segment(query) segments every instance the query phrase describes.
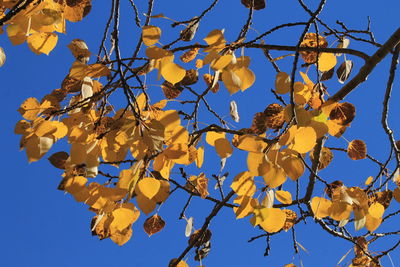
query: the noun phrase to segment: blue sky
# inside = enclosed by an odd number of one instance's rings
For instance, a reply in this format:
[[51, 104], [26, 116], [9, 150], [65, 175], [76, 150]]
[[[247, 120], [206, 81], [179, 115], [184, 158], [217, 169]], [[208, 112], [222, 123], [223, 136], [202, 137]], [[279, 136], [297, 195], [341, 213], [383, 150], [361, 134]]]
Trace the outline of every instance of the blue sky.
[[[61, 178], [61, 171], [50, 166], [45, 157], [40, 161], [28, 165], [25, 153], [19, 151], [19, 137], [13, 133], [14, 125], [21, 118], [16, 108], [28, 97], [40, 98], [59, 86], [74, 60], [66, 46], [72, 39], [79, 38], [84, 39], [93, 53], [97, 52], [102, 29], [108, 16], [110, 1], [94, 1], [92, 12], [80, 23], [68, 23], [66, 35], [60, 35], [57, 47], [47, 56], [33, 54], [25, 44], [13, 47], [4, 33], [0, 38], [0, 46], [4, 48], [7, 58], [6, 64], [0, 70], [4, 115], [0, 141], [3, 148], [1, 159], [3, 188], [1, 196], [3, 208], [0, 224], [2, 230], [0, 266], [58, 266], [63, 267], [98, 266], [166, 266], [170, 259], [179, 256], [187, 244], [184, 220], [178, 220], [179, 214], [188, 196], [180, 192], [175, 192], [162, 207], [159, 213], [168, 224], [162, 232], [149, 238], [141, 229], [146, 216], [142, 216], [133, 226], [134, 232], [132, 239], [121, 248], [108, 240], [101, 241], [90, 235], [90, 221], [93, 214], [81, 203], [75, 202], [72, 197], [56, 190]], [[271, 256], [264, 258], [265, 238], [247, 244], [247, 239], [262, 233], [259, 229], [252, 227], [246, 218], [237, 221], [232, 210], [223, 209], [213, 221], [210, 228], [213, 232], [211, 252], [204, 262], [204, 266], [282, 266], [291, 262], [300, 265], [300, 259], [305, 266], [334, 266], [351, 247], [349, 243], [330, 237], [310, 219], [296, 228], [298, 242], [306, 248], [308, 252], [300, 251], [299, 255], [294, 254], [290, 231], [271, 238]], [[386, 159], [389, 149], [387, 138], [380, 126], [380, 115], [390, 61], [386, 58], [363, 84], [346, 99], [357, 106], [357, 117], [344, 135], [347, 140], [362, 139], [367, 143], [369, 153], [380, 160]], [[383, 5], [371, 0], [359, 1], [330, 0], [320, 17], [333, 26], [338, 18], [350, 27], [366, 28], [367, 16], [371, 17], [373, 31], [378, 42], [383, 43], [398, 26], [398, 13], [400, 1], [388, 0]], [[267, 105], [276, 101], [269, 91], [274, 85], [275, 71], [260, 52], [246, 50], [245, 54], [252, 57], [250, 68], [256, 73], [256, 83], [246, 91], [230, 96], [223, 87], [219, 94], [208, 99], [219, 114], [229, 117], [229, 101], [234, 100], [238, 103], [241, 122], [233, 126], [238, 129], [249, 126], [253, 114], [263, 110]], [[202, 39], [213, 29], [224, 29], [227, 41], [235, 41], [249, 11], [241, 5], [239, 0], [220, 0], [219, 4], [202, 22], [195, 41], [203, 43]], [[377, 173], [378, 169], [366, 160], [352, 161], [343, 154], [336, 153], [333, 165], [320, 174], [329, 181], [342, 180], [349, 186], [361, 186], [366, 178]], [[255, 21], [252, 27], [260, 33], [282, 23], [304, 20], [306, 15], [295, 1], [281, 0], [268, 0], [266, 9], [255, 12]], [[197, 1], [175, 0], [165, 1], [155, 0], [154, 14], [161, 13], [176, 20], [186, 20], [202, 12], [213, 1], [209, 0]], [[122, 1], [121, 48], [125, 57], [131, 55], [140, 34], [135, 27], [128, 1]], [[186, 214], [195, 218], [195, 227], [199, 229], [213, 205], [194, 198]], [[245, 153], [236, 152], [228, 161], [226, 168], [231, 174], [227, 181], [227, 186], [236, 174], [246, 169]], [[399, 78], [395, 82], [389, 121], [394, 131], [400, 130], [398, 102], [400, 98]], [[282, 31], [265, 39], [266, 43], [295, 45], [299, 31]], [[165, 44], [175, 39], [181, 28], [171, 29], [169, 20], [153, 19], [152, 24], [161, 27], [163, 32], [160, 42]], [[218, 172], [219, 164], [210, 149], [205, 161], [206, 175]], [[149, 93], [156, 99], [160, 98], [160, 82], [149, 76]], [[377, 49], [372, 46], [353, 42], [349, 48], [359, 49], [370, 55]], [[289, 72], [293, 57], [288, 57], [278, 62], [282, 70]], [[327, 83], [329, 93], [335, 93], [341, 85], [335, 81]], [[328, 145], [346, 147], [346, 140], [328, 140]], [[65, 142], [53, 146], [49, 154], [65, 148]], [[358, 70], [362, 62], [354, 57], [347, 57], [355, 62], [354, 71]], [[188, 260], [189, 266], [199, 266], [193, 260], [194, 253], [189, 253]], [[394, 262], [400, 262], [399, 252], [390, 254]], [[143, 12], [146, 6], [145, 1], [136, 1]], [[381, 249], [393, 244], [393, 239], [387, 243], [383, 242]], [[322, 186], [315, 191], [319, 197], [323, 194]], [[256, 32], [251, 30], [248, 39], [256, 37]], [[199, 174], [199, 170], [191, 167], [192, 174]], [[386, 257], [382, 266], [391, 266]], [[210, 118], [204, 116], [203, 121], [213, 122]], [[302, 179], [303, 186], [307, 181], [306, 174]], [[271, 52], [276, 57], [285, 53]], [[392, 203], [393, 208], [399, 208], [399, 203]], [[390, 224], [387, 229], [399, 230]], [[330, 44], [334, 38], [328, 38]]]

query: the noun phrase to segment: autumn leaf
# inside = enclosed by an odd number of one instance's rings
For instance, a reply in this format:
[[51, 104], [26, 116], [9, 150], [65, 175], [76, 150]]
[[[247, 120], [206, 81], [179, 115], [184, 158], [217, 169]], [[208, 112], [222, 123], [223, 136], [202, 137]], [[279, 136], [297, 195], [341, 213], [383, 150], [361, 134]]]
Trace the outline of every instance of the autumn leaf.
[[160, 232], [165, 226], [165, 221], [157, 214], [154, 215], [146, 219], [143, 226], [144, 230], [149, 236], [149, 237], [156, 233]]
[[347, 149], [347, 153], [349, 157], [353, 160], [357, 160], [366, 158], [366, 149], [367, 151], [366, 144], [361, 140], [354, 140], [350, 142]]

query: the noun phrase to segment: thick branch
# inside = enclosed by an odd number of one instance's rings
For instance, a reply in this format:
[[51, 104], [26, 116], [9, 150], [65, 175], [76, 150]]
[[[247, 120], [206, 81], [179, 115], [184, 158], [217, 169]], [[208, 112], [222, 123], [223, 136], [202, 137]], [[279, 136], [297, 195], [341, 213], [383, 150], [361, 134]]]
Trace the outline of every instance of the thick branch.
[[335, 94], [328, 100], [338, 101], [342, 100], [352, 91], [360, 84], [366, 80], [368, 76], [381, 60], [386, 57], [387, 54], [399, 43], [400, 39], [400, 28], [398, 28], [392, 35], [383, 45], [380, 49], [377, 50], [375, 54], [371, 56], [360, 70], [356, 76], [352, 79]]

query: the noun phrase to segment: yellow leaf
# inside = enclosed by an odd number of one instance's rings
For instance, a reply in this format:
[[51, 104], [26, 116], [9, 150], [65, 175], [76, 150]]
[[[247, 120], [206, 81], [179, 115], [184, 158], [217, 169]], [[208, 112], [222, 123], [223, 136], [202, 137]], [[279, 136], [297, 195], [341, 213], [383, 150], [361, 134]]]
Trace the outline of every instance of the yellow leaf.
[[245, 171], [235, 176], [234, 180], [231, 185], [231, 187], [235, 192], [238, 196], [251, 196], [255, 193], [256, 189], [256, 187], [254, 183], [254, 178], [249, 172]]
[[300, 153], [305, 153], [311, 150], [312, 150], [316, 143], [316, 140], [317, 136], [315, 130], [311, 127], [300, 127], [297, 131], [294, 137], [293, 144], [292, 148], [291, 146], [290, 148]]
[[167, 149], [165, 149], [163, 153], [167, 158], [172, 160], [181, 158], [181, 157], [185, 156], [188, 151], [188, 145], [186, 144], [178, 143], [174, 143], [170, 145], [169, 145]]
[[86, 151], [87, 151], [86, 147], [84, 144], [78, 143], [73, 143], [70, 150], [70, 160], [72, 164], [81, 164], [85, 162], [87, 155]]
[[374, 178], [371, 176], [370, 176], [366, 179], [365, 184], [366, 185], [370, 185], [372, 182]]
[[222, 73], [222, 80], [225, 86], [231, 95], [237, 92], [241, 89], [242, 82], [240, 79], [240, 78], [234, 71], [230, 70], [224, 70]]
[[216, 140], [215, 139], [214, 145], [215, 143], [215, 148], [218, 154], [221, 158], [226, 158], [231, 156], [233, 152], [233, 149], [229, 141], [225, 138], [220, 138]]
[[138, 195], [141, 194], [150, 199], [155, 196], [158, 192], [160, 188], [161, 185], [159, 180], [150, 177], [146, 177], [146, 178], [141, 179], [137, 184], [136, 190], [135, 190]]
[[110, 225], [110, 228], [114, 228], [118, 231], [122, 231], [128, 227], [132, 224], [138, 219], [140, 215], [140, 211], [135, 207], [133, 203], [123, 203], [120, 208], [114, 209], [112, 213], [113, 219]]
[[71, 5], [66, 5], [64, 9], [64, 18], [72, 22], [76, 22], [80, 21], [88, 14], [91, 9], [91, 0], [80, 0], [82, 1], [71, 2], [75, 4]]
[[226, 55], [221, 56], [212, 62], [210, 66], [213, 70], [220, 70], [220, 71], [224, 69], [227, 65], [231, 63], [232, 59], [233, 56], [230, 54]]
[[162, 75], [164, 79], [173, 84], [175, 84], [179, 82], [184, 78], [186, 74], [186, 70], [177, 64], [173, 62], [168, 62], [164, 64], [161, 64], [161, 68], [160, 70]]
[[196, 161], [196, 166], [199, 168], [201, 168], [203, 164], [204, 160], [204, 147], [202, 146], [198, 148], [197, 153], [197, 157], [195, 161]]
[[159, 192], [151, 199], [158, 203], [166, 201], [169, 196], [170, 192], [170, 184], [169, 182], [164, 180], [160, 180], [160, 184], [161, 184]]
[[161, 29], [158, 27], [149, 25], [147, 26], [143, 26], [142, 29], [142, 38], [143, 42], [146, 46], [150, 46], [156, 44], [160, 38], [161, 33]]
[[330, 200], [320, 197], [314, 197], [311, 202], [311, 206], [313, 213], [315, 217], [321, 219], [326, 217], [330, 215], [331, 211], [332, 202]]
[[38, 114], [41, 112], [40, 105], [40, 104], [37, 99], [32, 97], [27, 99], [23, 102], [18, 110], [23, 117], [28, 120], [34, 120], [36, 119]]
[[35, 134], [40, 137], [50, 134], [54, 133], [57, 129], [57, 128], [51, 121], [45, 120], [44, 120], [37, 126], [35, 130]]
[[263, 178], [266, 184], [271, 188], [275, 188], [283, 184], [286, 180], [287, 179], [286, 174], [283, 168], [279, 166], [272, 163], [273, 162], [268, 162], [268, 170], [263, 176]]
[[259, 204], [257, 199], [247, 196], [238, 196], [233, 202], [240, 205], [238, 206], [240, 207], [234, 207], [233, 209], [235, 213], [237, 219], [243, 218], [251, 214], [253, 211], [258, 205]]
[[58, 35], [54, 33], [44, 32], [37, 32], [27, 37], [27, 42], [29, 47], [35, 54], [39, 54], [43, 53], [47, 55], [53, 50], [57, 43], [58, 39]]
[[250, 173], [254, 176], [261, 176], [265, 174], [268, 170], [269, 165], [266, 159], [266, 158], [265, 154], [261, 153], [249, 152], [248, 154], [247, 161], [247, 165]]
[[214, 146], [215, 146], [215, 141], [222, 138], [225, 138], [226, 134], [225, 132], [220, 132], [208, 131], [206, 134], [206, 141], [209, 145]]
[[188, 143], [189, 139], [189, 134], [185, 127], [180, 126], [175, 127], [175, 128], [165, 132], [165, 141], [166, 145], [169, 145], [173, 143]]
[[55, 125], [56, 129], [57, 130], [53, 133], [52, 134], [54, 137], [60, 139], [66, 136], [68, 132], [68, 128], [64, 123], [57, 121], [52, 121], [53, 125]]
[[213, 30], [203, 39], [208, 45], [212, 46], [212, 45], [220, 43], [225, 42], [224, 35], [223, 37], [223, 32], [220, 30]]
[[109, 76], [111, 72], [110, 73], [110, 69], [105, 65], [100, 63], [95, 63], [97, 64], [92, 64], [87, 67], [85, 76], [88, 76], [94, 78], [99, 78], [105, 76]]
[[88, 179], [82, 176], [75, 176], [67, 179], [64, 185], [64, 190], [69, 193], [74, 197], [77, 202], [81, 202], [86, 201], [89, 197], [89, 191], [87, 187], [86, 186], [87, 180]]
[[27, 36], [25, 30], [22, 30], [21, 26], [17, 24], [9, 24], [6, 29], [8, 37], [13, 45], [18, 45], [24, 43], [27, 38]]
[[338, 221], [346, 220], [350, 217], [352, 209], [352, 206], [345, 202], [341, 202], [335, 201], [334, 203], [333, 201], [330, 211], [330, 217], [335, 220]]
[[289, 75], [287, 73], [283, 72], [279, 72], [276, 76], [275, 85], [276, 92], [279, 94], [285, 94], [289, 92], [290, 91], [291, 79]]
[[165, 127], [165, 131], [170, 131], [174, 129], [175, 127], [179, 126], [181, 122], [180, 119], [178, 112], [175, 110], [169, 110], [161, 112], [158, 114], [157, 119], [161, 125]]
[[365, 227], [366, 227], [368, 231], [372, 232], [376, 230], [380, 225], [382, 222], [382, 218], [377, 218], [373, 217], [369, 214], [367, 214], [366, 217]]
[[240, 86], [241, 91], [245, 91], [247, 89], [252, 86], [255, 81], [255, 74], [249, 69], [245, 67], [241, 67], [239, 68], [234, 70], [235, 75], [241, 80], [239, 88]]
[[264, 142], [263, 138], [259, 137], [260, 136], [247, 135], [243, 135], [241, 136], [235, 135], [233, 139], [232, 140], [232, 144], [236, 147], [241, 150], [246, 150], [244, 151], [259, 153], [263, 152], [266, 147], [268, 146], [266, 142]]
[[292, 196], [290, 192], [281, 190], [279, 190], [275, 192], [276, 199], [283, 204], [291, 204], [292, 202]]
[[286, 213], [279, 209], [275, 208], [266, 208], [268, 209], [267, 216], [260, 224], [261, 227], [266, 231], [270, 233], [272, 233], [280, 231], [283, 227], [285, 223], [286, 219]]
[[383, 216], [385, 209], [383, 205], [378, 202], [372, 203], [368, 210], [369, 215], [370, 215], [375, 218], [381, 218]]
[[123, 231], [117, 231], [111, 234], [110, 239], [115, 243], [120, 246], [124, 245], [127, 241], [129, 241], [131, 237], [133, 232], [132, 228], [128, 228], [130, 229], [126, 229]]
[[335, 66], [337, 62], [336, 56], [332, 53], [320, 53], [318, 59], [318, 69], [322, 72], [328, 71], [334, 67], [336, 67]]
[[285, 172], [289, 178], [295, 181], [296, 180], [303, 175], [304, 171], [305, 170], [304, 165], [301, 159], [294, 157], [289, 157], [285, 159], [284, 159], [282, 163], [282, 166]]

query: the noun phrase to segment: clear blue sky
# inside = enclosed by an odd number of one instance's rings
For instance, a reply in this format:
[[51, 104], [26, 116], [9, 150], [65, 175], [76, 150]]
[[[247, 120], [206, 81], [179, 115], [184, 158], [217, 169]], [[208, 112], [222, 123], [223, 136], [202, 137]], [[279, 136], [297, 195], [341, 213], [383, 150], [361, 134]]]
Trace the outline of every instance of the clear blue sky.
[[[179, 256], [187, 244], [184, 220], [177, 220], [187, 197], [178, 191], [164, 204], [159, 213], [168, 222], [163, 232], [148, 238], [141, 228], [146, 216], [142, 216], [133, 226], [134, 232], [132, 239], [121, 248], [109, 240], [100, 241], [90, 233], [90, 221], [93, 214], [81, 203], [75, 202], [72, 197], [56, 190], [61, 178], [61, 171], [50, 166], [45, 157], [40, 161], [28, 165], [25, 153], [19, 151], [19, 137], [13, 133], [14, 125], [21, 118], [16, 108], [28, 97], [40, 98], [55, 88], [59, 87], [74, 60], [66, 46], [72, 39], [79, 38], [84, 39], [93, 53], [97, 52], [102, 29], [108, 16], [110, 1], [93, 1], [93, 11], [81, 22], [67, 24], [67, 34], [59, 36], [57, 47], [47, 56], [33, 54], [25, 44], [13, 47], [4, 33], [0, 38], [0, 43], [7, 55], [7, 62], [0, 70], [2, 85], [3, 113], [1, 139], [2, 192], [0, 196], [3, 207], [0, 223], [2, 234], [0, 245], [0, 266], [14, 267], [47, 266], [71, 267], [96, 266], [144, 266], [149, 267], [166, 266], [170, 259]], [[265, 238], [248, 244], [247, 239], [262, 233], [259, 229], [252, 227], [247, 219], [236, 220], [232, 210], [223, 209], [213, 221], [210, 228], [213, 232], [211, 252], [204, 262], [204, 266], [282, 266], [293, 261], [298, 266], [302, 260], [304, 266], [334, 266], [351, 247], [349, 243], [330, 237], [309, 218], [307, 225], [299, 224], [297, 228], [297, 240], [309, 251], [294, 255], [290, 232], [272, 237], [271, 257], [264, 257]], [[386, 159], [389, 149], [387, 138], [380, 126], [380, 114], [390, 61], [384, 60], [364, 84], [348, 97], [347, 101], [354, 103], [357, 109], [357, 117], [345, 134], [346, 139], [363, 139], [367, 144], [369, 153], [380, 160]], [[368, 0], [330, 0], [321, 17], [333, 26], [337, 18], [353, 28], [366, 28], [367, 16], [371, 17], [373, 31], [378, 42], [384, 42], [399, 25], [398, 12], [400, 8], [400, 1], [393, 0], [379, 2]], [[260, 52], [246, 51], [252, 58], [251, 68], [256, 74], [256, 83], [245, 92], [230, 96], [225, 90], [217, 96], [211, 96], [209, 100], [219, 113], [228, 116], [230, 100], [237, 100], [242, 121], [236, 128], [248, 127], [253, 114], [263, 110], [267, 105], [276, 101], [269, 91], [274, 85], [275, 72]], [[235, 40], [249, 11], [236, 0], [221, 0], [216, 8], [203, 20], [196, 38], [199, 43], [210, 30], [224, 28], [227, 41]], [[258, 31], [263, 32], [280, 23], [304, 20], [306, 15], [295, 1], [281, 0], [268, 0], [266, 9], [255, 12], [255, 21], [252, 27]], [[379, 171], [367, 161], [352, 161], [342, 154], [335, 154], [335, 163], [320, 174], [329, 181], [342, 180], [349, 186], [361, 186], [367, 177]], [[213, 1], [155, 0], [154, 14], [161, 13], [176, 20], [186, 20], [200, 13]], [[124, 56], [131, 55], [140, 33], [135, 28], [131, 10], [126, 0], [123, 7], [121, 24], [121, 45]], [[186, 214], [195, 217], [195, 227], [199, 229], [213, 205], [195, 198]], [[400, 85], [397, 77], [393, 93], [390, 122], [393, 129], [399, 131], [399, 113]], [[228, 186], [234, 175], [246, 169], [244, 152], [229, 158], [226, 168], [231, 174], [227, 181]], [[165, 44], [175, 39], [181, 28], [170, 29], [170, 21], [158, 19], [151, 22], [163, 30], [161, 42]], [[276, 34], [266, 39], [266, 43], [296, 45], [298, 31], [290, 34]], [[219, 163], [210, 151], [205, 161], [206, 174], [210, 175], [218, 170]], [[369, 45], [357, 44], [353, 41], [350, 47], [371, 54], [377, 49]], [[278, 62], [283, 70], [289, 72], [292, 56]], [[328, 82], [328, 91], [333, 93], [340, 88], [340, 83]], [[327, 144], [346, 147], [347, 141], [340, 139]], [[65, 142], [53, 147], [49, 154], [65, 149]], [[189, 266], [199, 266], [193, 260], [194, 253], [190, 253], [188, 259]], [[150, 86], [149, 92], [155, 90], [155, 98], [159, 97], [160, 87]], [[400, 262], [399, 251], [391, 254], [394, 263]], [[352, 57], [347, 57], [355, 60], [355, 72], [362, 62]], [[140, 9], [144, 11], [146, 1], [140, 1]], [[393, 244], [393, 240], [388, 243], [382, 243], [382, 249]], [[148, 84], [159, 85], [160, 81], [151, 80]], [[255, 31], [250, 31], [249, 38], [256, 37]], [[384, 259], [383, 266], [390, 266], [389, 260]], [[209, 190], [217, 196], [212, 183]], [[322, 195], [322, 188], [317, 188], [316, 194]], [[305, 186], [306, 175], [300, 179]], [[275, 57], [284, 53], [272, 52]], [[200, 172], [195, 169], [191, 169], [195, 175]], [[306, 1], [310, 4], [317, 1]]]

